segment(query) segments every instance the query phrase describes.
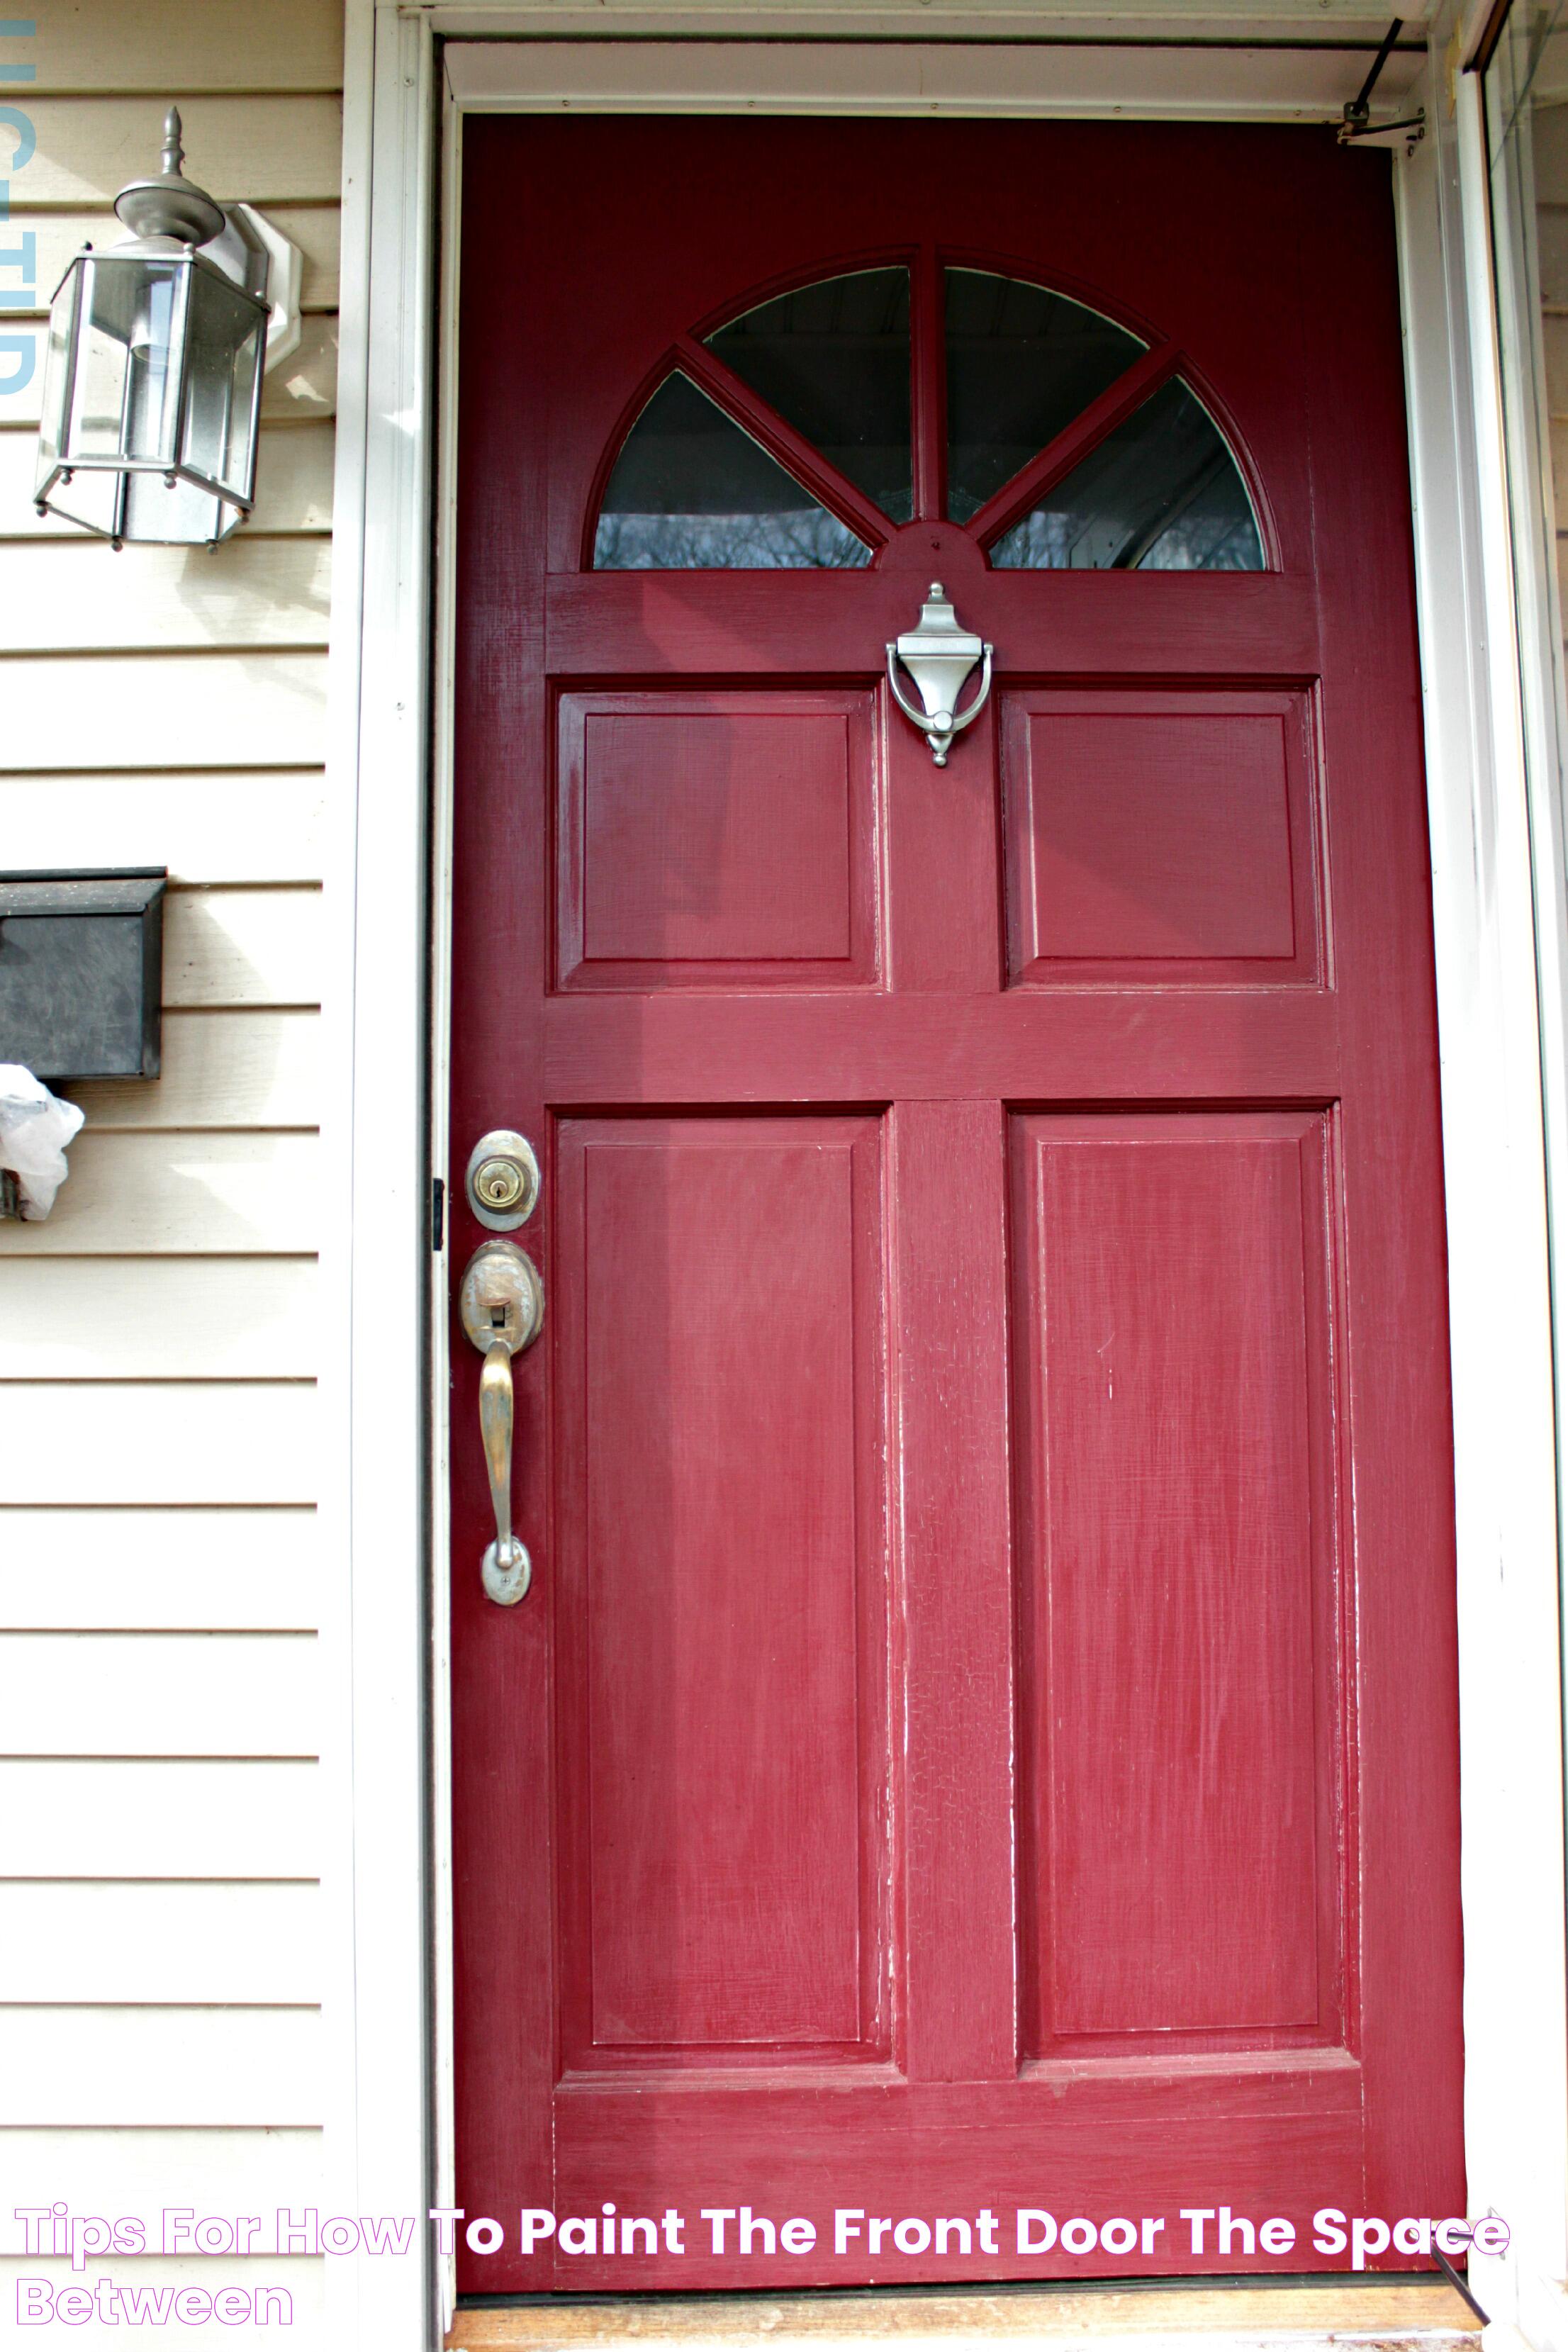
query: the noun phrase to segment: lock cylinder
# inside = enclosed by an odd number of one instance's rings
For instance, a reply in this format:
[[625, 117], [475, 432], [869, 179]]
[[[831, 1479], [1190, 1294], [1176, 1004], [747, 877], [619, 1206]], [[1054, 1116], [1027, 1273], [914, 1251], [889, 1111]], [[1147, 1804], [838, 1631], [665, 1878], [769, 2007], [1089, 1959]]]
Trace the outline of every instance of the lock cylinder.
[[536, 1155], [527, 1139], [514, 1130], [493, 1130], [480, 1137], [469, 1155], [466, 1176], [466, 1192], [469, 1207], [479, 1223], [493, 1232], [510, 1232], [526, 1222], [536, 1205], [540, 1189], [540, 1171]]

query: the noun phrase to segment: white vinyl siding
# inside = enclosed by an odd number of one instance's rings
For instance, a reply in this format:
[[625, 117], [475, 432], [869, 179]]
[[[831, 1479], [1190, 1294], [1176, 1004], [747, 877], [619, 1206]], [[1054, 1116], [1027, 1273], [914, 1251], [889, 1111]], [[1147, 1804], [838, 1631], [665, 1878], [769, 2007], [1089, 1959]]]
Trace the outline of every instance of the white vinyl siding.
[[[37, 333], [53, 281], [82, 240], [113, 241], [112, 194], [155, 164], [164, 104], [181, 104], [189, 174], [222, 197], [256, 203], [304, 252], [304, 343], [267, 380], [257, 515], [221, 550], [108, 549], [32, 510], [37, 383], [0, 404], [0, 864], [12, 868], [167, 864], [163, 1078], [68, 1087], [88, 1114], [55, 1214], [43, 1225], [0, 1224], [0, 2169], [12, 2191], [0, 2216], [0, 2308], [11, 2313], [15, 2273], [69, 2276], [66, 2263], [25, 2257], [10, 2205], [65, 2199], [77, 2212], [263, 2212], [320, 2200], [321, 2107], [317, 1488], [318, 1033], [324, 941], [321, 873], [342, 122], [342, 0], [141, 0], [116, 5], [38, 0], [34, 40], [0, 46], [37, 70], [0, 93], [34, 124], [37, 152], [10, 180], [10, 236], [36, 236], [39, 311], [0, 316], [5, 333]], [[319, 2262], [148, 2258], [96, 2264], [139, 2284], [287, 2284], [297, 2347], [321, 2340]]]

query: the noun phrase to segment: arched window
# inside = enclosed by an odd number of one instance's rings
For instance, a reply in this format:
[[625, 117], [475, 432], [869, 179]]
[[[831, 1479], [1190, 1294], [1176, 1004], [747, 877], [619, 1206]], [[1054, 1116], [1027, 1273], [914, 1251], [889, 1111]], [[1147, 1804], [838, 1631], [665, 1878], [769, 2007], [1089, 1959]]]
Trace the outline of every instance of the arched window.
[[998, 569], [1261, 570], [1263, 541], [1242, 472], [1220, 429], [1184, 375], [1174, 346], [1154, 348], [1084, 303], [1028, 282], [964, 267], [943, 272], [945, 381], [931, 383], [912, 362], [909, 270], [890, 267], [843, 273], [755, 305], [696, 343], [689, 339], [631, 425], [610, 471], [595, 530], [595, 569], [860, 569], [914, 512], [912, 446], [934, 401], [945, 407], [945, 514], [971, 530]]

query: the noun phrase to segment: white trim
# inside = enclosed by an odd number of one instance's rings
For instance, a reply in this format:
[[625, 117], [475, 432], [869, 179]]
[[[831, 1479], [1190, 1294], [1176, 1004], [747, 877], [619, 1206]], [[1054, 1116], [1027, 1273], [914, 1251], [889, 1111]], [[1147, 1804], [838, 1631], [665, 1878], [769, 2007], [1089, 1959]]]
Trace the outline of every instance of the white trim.
[[1553, 1372], [1531, 860], [1478, 78], [1458, 77], [1453, 118], [1441, 90], [1427, 110], [1432, 131], [1398, 179], [1423, 664], [1442, 1073], [1458, 1528], [1467, 2142], [1472, 2210], [1497, 2210], [1516, 2231], [1507, 2261], [1477, 2263], [1478, 2293], [1495, 2320], [1522, 2321], [1538, 2282], [1562, 2273], [1568, 2154], [1563, 1999], [1562, 1743]]
[[337, 473], [338, 567], [331, 646], [333, 733], [329, 792], [352, 835], [333, 878], [352, 897], [353, 961], [347, 1055], [332, 1069], [338, 1113], [331, 1171], [347, 1195], [346, 1260], [329, 1290], [346, 1349], [334, 1427], [347, 1474], [330, 1496], [336, 1550], [345, 1551], [352, 1788], [352, 2013], [337, 2021], [352, 2075], [342, 2131], [329, 2131], [328, 2178], [336, 2212], [420, 2216], [409, 2258], [349, 2257], [326, 2264], [331, 2339], [375, 2352], [412, 2352], [437, 2341], [425, 2215], [431, 2188], [429, 1990], [426, 1302], [430, 1250], [426, 1073], [429, 1013], [426, 982], [429, 530], [435, 386], [432, 339], [436, 122], [433, 39], [421, 16], [374, 0], [348, 0], [342, 312]]
[[[443, 52], [448, 87], [460, 106], [482, 110], [682, 111], [982, 117], [1312, 121], [1336, 121], [1368, 70], [1365, 52], [1328, 47], [1226, 47], [789, 42], [535, 41], [449, 42]], [[1378, 86], [1379, 117], [1391, 120], [1421, 62], [1404, 53], [1390, 58]]]
[[[430, 1093], [431, 1165], [448, 1187], [445, 1232], [450, 1233], [453, 1172], [449, 1134], [452, 843], [455, 803], [454, 703], [456, 612], [457, 374], [460, 283], [462, 112], [447, 91], [442, 105], [442, 242], [439, 313], [439, 436], [435, 545], [435, 709], [433, 725]], [[450, 1802], [451, 1776], [449, 1513], [435, 1508], [431, 1534], [432, 1754], [431, 1758], [435, 1990], [434, 2105], [436, 2205], [452, 2205], [456, 2173], [453, 1942], [453, 1842]], [[442, 1250], [434, 1258], [429, 1305], [432, 1495], [445, 1496], [450, 1459], [448, 1260], [444, 1234]], [[443, 2328], [449, 2326], [456, 2305], [456, 2252], [436, 2261]]]
[[[978, 42], [1012, 39], [1049, 46], [1115, 40], [1149, 46], [1201, 40], [1237, 43], [1296, 40], [1330, 46], [1352, 42], [1381, 44], [1389, 15], [1373, 0], [1058, 0], [1047, 7], [1033, 0], [427, 0], [431, 26], [439, 38], [597, 38], [648, 28], [660, 37], [912, 39]], [[1428, 8], [1416, 4], [1404, 16], [1405, 37], [1420, 34]], [[1490, 0], [1472, 0], [1483, 15]]]
[[[1501, 184], [1503, 229], [1493, 240], [1501, 374], [1499, 386], [1510, 479], [1511, 548], [1520, 642], [1527, 793], [1534, 853], [1534, 895], [1551, 1257], [1554, 1269], [1568, 1268], [1568, 857], [1565, 854], [1563, 784], [1568, 751], [1563, 605], [1559, 580], [1558, 509], [1550, 448], [1542, 446], [1550, 406], [1539, 284], [1539, 229], [1533, 214], [1513, 225], [1532, 260], [1520, 276], [1509, 236], [1512, 173], [1492, 166], [1491, 186]], [[1568, 1357], [1568, 1286], [1559, 1271], [1553, 1282], [1554, 1348], [1560, 1391]], [[1558, 1413], [1560, 1546], [1568, 1494], [1568, 1416]], [[1556, 2312], [1552, 2340], [1568, 2344], [1568, 2313]], [[1528, 144], [1532, 134], [1527, 119], [1518, 135]], [[1561, 2267], [1568, 2272], [1568, 2245]]]
[[[1526, 805], [1474, 84], [1459, 86], [1459, 130], [1447, 125], [1447, 15], [1433, 35], [1432, 135], [1398, 171], [1431, 811], [1458, 1457], [1468, 2150], [1475, 2210], [1491, 2203], [1516, 2223], [1515, 2252], [1489, 2282], [1497, 2317], [1546, 2352], [1568, 2352], [1557, 2314], [1568, 2191], [1555, 1479], [1542, 1098]], [[445, 1041], [437, 1045], [430, 1119], [424, 1109], [426, 732], [433, 427], [434, 27], [523, 34], [541, 21], [537, 6], [350, 0], [344, 331], [333, 683], [341, 698], [336, 789], [367, 815], [355, 846], [349, 1351], [342, 1417], [353, 1684], [353, 2046], [365, 2056], [347, 2091], [359, 2210], [415, 2211], [450, 2166], [449, 2018], [439, 1930], [429, 1931], [421, 1790], [426, 1769], [445, 1772], [445, 1732], [423, 1716], [426, 1435], [422, 1350], [428, 1289], [426, 1149], [441, 1150]], [[365, 2263], [337, 2314], [341, 2341], [388, 2352], [430, 2341], [437, 2316], [402, 2263]], [[657, 104], [717, 73], [744, 104], [747, 69], [789, 84], [801, 53], [693, 48], [680, 85], [667, 66], [675, 44], [639, 44], [647, 85], [637, 94], [615, 54], [623, 103]], [[1008, 102], [1013, 51], [947, 52], [940, 68], [972, 112], [1045, 110], [1044, 80]], [[563, 44], [495, 52], [494, 73], [518, 78], [568, 70]], [[443, 873], [451, 761], [437, 729], [434, 839]], [[433, 1943], [440, 2017], [430, 2054], [425, 1969]], [[436, 628], [444, 694], [450, 630], [444, 567]], [[437, 517], [447, 548], [452, 481], [447, 445]], [[450, 362], [453, 270], [447, 269], [440, 345]], [[437, 1840], [434, 1890], [444, 1906], [448, 1867]], [[426, 2086], [436, 2084], [438, 2146], [431, 2147]], [[834, 47], [835, 89], [853, 51]], [[434, 1010], [444, 1003], [439, 929]], [[509, 106], [494, 87], [468, 101]], [[587, 45], [573, 70], [592, 80]]]

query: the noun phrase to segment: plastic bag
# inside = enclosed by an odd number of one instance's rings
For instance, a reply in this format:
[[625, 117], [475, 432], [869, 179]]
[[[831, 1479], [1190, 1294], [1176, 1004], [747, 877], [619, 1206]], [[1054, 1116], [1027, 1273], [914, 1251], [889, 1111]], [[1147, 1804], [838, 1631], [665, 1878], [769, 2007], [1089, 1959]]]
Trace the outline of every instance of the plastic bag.
[[58, 1188], [68, 1173], [64, 1150], [84, 1124], [84, 1114], [78, 1107], [55, 1097], [45, 1085], [23, 1066], [0, 1063], [0, 1165], [16, 1177], [23, 1220], [37, 1222], [48, 1217]]

